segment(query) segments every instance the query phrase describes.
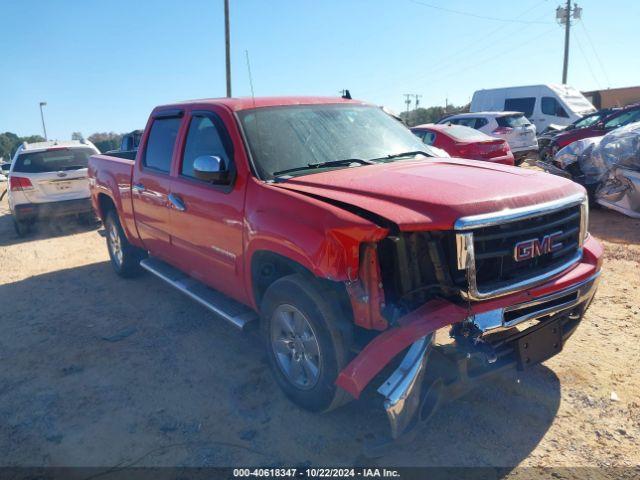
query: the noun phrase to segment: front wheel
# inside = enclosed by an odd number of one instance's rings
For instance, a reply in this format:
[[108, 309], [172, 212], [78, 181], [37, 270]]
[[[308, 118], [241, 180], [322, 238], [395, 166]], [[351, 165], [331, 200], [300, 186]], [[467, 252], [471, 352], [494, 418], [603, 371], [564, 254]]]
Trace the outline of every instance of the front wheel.
[[105, 225], [107, 246], [112, 266], [118, 275], [127, 278], [135, 276], [142, 271], [139, 263], [144, 257], [146, 253], [130, 244], [125, 235], [116, 212], [111, 209], [106, 216]]
[[299, 274], [294, 274], [280, 279], [273, 283], [265, 293], [261, 308], [262, 324], [261, 329], [272, 371], [277, 382], [287, 396], [300, 407], [312, 411], [329, 411], [349, 401], [350, 396], [334, 384], [339, 373], [348, 362], [352, 331], [350, 323], [342, 318], [338, 310], [336, 292], [312, 278]]

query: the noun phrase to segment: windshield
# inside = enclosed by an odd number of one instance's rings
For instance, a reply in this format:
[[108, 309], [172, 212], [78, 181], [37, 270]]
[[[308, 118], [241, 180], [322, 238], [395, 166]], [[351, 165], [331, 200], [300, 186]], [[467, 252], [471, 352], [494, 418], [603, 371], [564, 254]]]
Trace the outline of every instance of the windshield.
[[585, 128], [595, 124], [596, 123], [603, 117], [603, 114], [597, 113], [599, 114], [590, 115], [578, 121], [574, 124], [575, 128]]
[[90, 156], [96, 153], [92, 148], [57, 148], [50, 150], [20, 154], [17, 158], [13, 171], [24, 173], [38, 173], [87, 168], [89, 155]]
[[[337, 105], [312, 105], [260, 108], [238, 112], [258, 174], [262, 179], [273, 179], [275, 173], [322, 163], [353, 159], [365, 161], [407, 152], [424, 151], [431, 153], [428, 148], [403, 125], [377, 107], [347, 104]], [[340, 165], [332, 165], [325, 168], [346, 168], [351, 165], [347, 162]], [[314, 173], [319, 170], [301, 170], [295, 175]]]
[[566, 103], [573, 112], [580, 113], [589, 113], [595, 111], [595, 109], [591, 103], [582, 95], [569, 95], [567, 96], [562, 96], [562, 100]]

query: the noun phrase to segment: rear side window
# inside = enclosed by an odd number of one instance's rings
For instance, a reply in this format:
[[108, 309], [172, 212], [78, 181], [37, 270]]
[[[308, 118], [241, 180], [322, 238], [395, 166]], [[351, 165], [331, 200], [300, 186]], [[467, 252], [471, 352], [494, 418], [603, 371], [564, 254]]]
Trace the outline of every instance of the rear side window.
[[152, 124], [146, 148], [144, 163], [145, 166], [162, 172], [168, 173], [170, 170], [172, 155], [180, 124], [182, 118], [174, 117], [169, 118], [157, 118]]
[[530, 125], [529, 120], [525, 116], [520, 114], [521, 115], [508, 115], [495, 118], [497, 123], [500, 127], [508, 127], [513, 128], [517, 127]]
[[424, 142], [422, 143], [428, 144], [426, 145], [431, 145], [435, 142], [436, 134], [432, 132], [428, 131], [414, 131], [414, 134]]
[[543, 114], [561, 117], [568, 118], [568, 115], [562, 105], [558, 102], [556, 98], [552, 97], [542, 97], [541, 102], [541, 110]]
[[74, 170], [87, 168], [89, 157], [97, 152], [89, 148], [58, 148], [39, 152], [23, 153], [17, 157], [14, 168], [14, 172], [27, 173], [39, 173], [69, 170]]
[[195, 116], [191, 120], [187, 137], [180, 174], [188, 177], [195, 178], [193, 167], [195, 159], [201, 156], [216, 156], [224, 160], [225, 164], [229, 168], [229, 155], [220, 129], [215, 125], [213, 120], [208, 116]]
[[532, 116], [535, 104], [535, 97], [524, 97], [520, 98], [516, 98], [506, 99], [504, 105], [504, 111], [514, 111], [523, 112], [526, 117], [530, 117]]

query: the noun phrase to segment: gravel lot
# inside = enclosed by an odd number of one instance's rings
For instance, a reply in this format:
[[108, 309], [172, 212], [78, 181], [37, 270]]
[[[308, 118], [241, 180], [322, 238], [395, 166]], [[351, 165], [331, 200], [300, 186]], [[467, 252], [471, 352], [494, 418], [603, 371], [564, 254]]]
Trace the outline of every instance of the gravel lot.
[[[0, 464], [15, 466], [121, 466], [340, 465], [369, 464], [361, 455], [364, 439], [387, 426], [370, 402], [355, 403], [327, 415], [315, 415], [301, 411], [287, 401], [272, 380], [255, 333], [241, 334], [148, 274], [132, 281], [119, 279], [111, 270], [104, 241], [98, 229], [69, 224], [42, 225], [26, 240], [15, 236], [5, 198], [0, 205]], [[500, 378], [441, 409], [411, 444], [397, 447], [376, 462], [381, 465], [516, 466], [640, 466], [640, 222], [606, 210], [593, 210], [591, 231], [606, 244], [606, 260], [600, 289], [586, 319], [560, 355], [522, 375], [520, 384], [512, 378]]]

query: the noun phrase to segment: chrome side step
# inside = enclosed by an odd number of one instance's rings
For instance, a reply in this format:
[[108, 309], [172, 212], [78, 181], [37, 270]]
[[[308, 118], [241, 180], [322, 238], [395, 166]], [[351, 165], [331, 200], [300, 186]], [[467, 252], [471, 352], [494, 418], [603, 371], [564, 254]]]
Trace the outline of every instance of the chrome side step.
[[156, 258], [150, 257], [140, 261], [141, 267], [158, 277], [199, 303], [212, 312], [226, 320], [236, 327], [242, 329], [250, 322], [257, 319], [258, 315], [248, 307], [209, 287], [168, 264]]

